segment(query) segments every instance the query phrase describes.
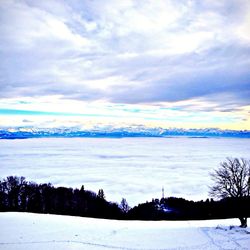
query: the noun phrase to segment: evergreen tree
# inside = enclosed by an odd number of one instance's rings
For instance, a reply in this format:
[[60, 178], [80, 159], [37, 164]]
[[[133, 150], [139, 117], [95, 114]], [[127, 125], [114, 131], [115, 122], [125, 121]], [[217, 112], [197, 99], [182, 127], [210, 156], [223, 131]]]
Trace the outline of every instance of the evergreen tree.
[[130, 208], [128, 204], [128, 203], [125, 198], [122, 198], [122, 200], [120, 206], [121, 210], [125, 213], [127, 213], [128, 212]]
[[97, 197], [101, 199], [105, 199], [105, 197], [103, 189], [99, 189], [97, 196]]

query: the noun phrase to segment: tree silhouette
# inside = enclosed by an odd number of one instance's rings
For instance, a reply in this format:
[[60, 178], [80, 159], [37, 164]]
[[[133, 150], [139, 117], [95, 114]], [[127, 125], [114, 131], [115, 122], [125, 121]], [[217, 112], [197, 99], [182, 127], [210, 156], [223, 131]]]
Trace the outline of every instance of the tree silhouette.
[[99, 189], [97, 196], [97, 197], [101, 199], [105, 199], [105, 197], [103, 189]]
[[122, 212], [118, 205], [118, 204], [106, 201], [103, 189], [99, 189], [98, 195], [92, 191], [84, 190], [84, 186], [82, 185], [81, 189], [75, 189], [63, 187], [54, 187], [50, 184], [37, 184], [33, 182], [27, 182], [24, 177], [10, 176], [0, 181], [0, 211], [20, 211], [24, 212], [47, 213], [68, 215], [85, 216], [100, 218], [110, 218], [114, 219], [121, 218]]
[[[215, 184], [210, 188], [210, 195], [217, 198], [222, 198], [222, 199], [230, 197], [235, 199], [235, 201], [242, 202], [243, 197], [249, 197], [250, 193], [250, 162], [245, 159], [241, 158], [242, 159], [234, 158], [227, 158], [226, 161], [221, 163], [219, 168], [212, 173], [211, 176]], [[241, 227], [247, 227], [247, 218], [243, 211], [239, 211], [239, 218], [241, 222]]]
[[128, 204], [128, 203], [125, 198], [122, 198], [122, 200], [120, 206], [121, 210], [125, 213], [127, 213], [128, 212], [130, 208]]

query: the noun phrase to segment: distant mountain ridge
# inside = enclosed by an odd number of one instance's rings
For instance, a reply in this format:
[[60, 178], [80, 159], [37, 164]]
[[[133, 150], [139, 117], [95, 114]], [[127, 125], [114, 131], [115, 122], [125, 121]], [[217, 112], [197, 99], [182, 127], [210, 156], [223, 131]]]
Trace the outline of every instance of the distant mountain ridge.
[[68, 128], [30, 128], [20, 127], [14, 128], [0, 129], [0, 139], [15, 139], [38, 138], [61, 137], [67, 137], [71, 138], [76, 137], [88, 137], [97, 138], [102, 137], [111, 138], [134, 137], [196, 137], [198, 138], [203, 137], [229, 137], [246, 138], [250, 138], [250, 130], [223, 130], [214, 128], [200, 129], [189, 129], [171, 128], [167, 129], [159, 128], [150, 128], [142, 126], [133, 126], [131, 127], [123, 127], [119, 128], [107, 127], [99, 127], [90, 129]]

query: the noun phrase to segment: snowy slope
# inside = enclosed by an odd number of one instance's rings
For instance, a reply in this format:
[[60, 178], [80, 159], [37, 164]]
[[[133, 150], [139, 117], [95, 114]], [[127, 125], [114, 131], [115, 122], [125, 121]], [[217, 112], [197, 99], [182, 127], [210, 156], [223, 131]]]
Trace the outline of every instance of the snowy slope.
[[152, 222], [138, 221], [121, 221], [98, 219], [76, 217], [53, 215], [48, 215], [24, 213], [9, 212], [7, 213], [0, 213], [0, 226], [1, 230], [0, 237], [0, 249], [16, 250], [33, 249], [39, 250], [44, 249], [48, 250], [53, 249], [87, 249], [91, 250], [106, 249], [125, 249], [129, 250], [170, 249], [250, 249], [250, 228], [242, 229], [236, 226], [240, 223], [237, 219], [204, 221], [179, 221], [175, 222], [165, 221]]

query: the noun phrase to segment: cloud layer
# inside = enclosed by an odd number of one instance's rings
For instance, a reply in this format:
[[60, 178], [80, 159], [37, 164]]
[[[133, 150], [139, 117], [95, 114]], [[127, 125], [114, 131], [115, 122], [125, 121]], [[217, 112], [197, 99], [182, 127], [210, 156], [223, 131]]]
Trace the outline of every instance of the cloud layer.
[[[0, 53], [1, 57], [0, 68], [0, 99], [6, 99], [51, 97], [56, 96], [61, 99], [89, 102], [101, 102], [114, 103], [178, 106], [179, 110], [223, 111], [233, 111], [250, 105], [250, 6], [249, 1], [240, 0], [220, 1], [149, 1], [117, 1], [113, 0], [91, 1], [17, 1], [12, 0], [0, 2]], [[200, 106], [196, 103], [208, 103]], [[178, 104], [184, 102], [184, 106]]]
[[107, 199], [119, 202], [124, 196], [131, 206], [142, 202], [149, 201], [153, 198], [161, 198], [161, 190], [164, 186], [166, 197], [175, 196], [199, 200], [208, 198], [208, 187], [211, 183], [209, 172], [218, 167], [219, 163], [229, 156], [238, 157], [249, 157], [250, 140], [245, 140], [233, 138], [219, 139], [195, 138], [173, 138], [164, 140], [157, 138], [124, 138], [120, 140], [110, 139], [79, 138], [65, 139], [51, 139], [3, 140], [0, 145], [0, 152], [1, 162], [0, 175], [4, 177], [12, 175], [23, 176], [30, 180], [40, 183], [50, 182], [58, 186], [80, 187], [84, 184], [85, 188], [95, 191], [103, 187]]
[[68, 2], [58, 1], [7, 1], [1, 3], [1, 54], [3, 59], [1, 65], [1, 95], [7, 97], [60, 94], [68, 98], [74, 98], [85, 100], [105, 99], [116, 102], [133, 103], [186, 100], [190, 98], [212, 96], [216, 94], [229, 94], [234, 97], [236, 104], [242, 103], [249, 104], [250, 76], [249, 68], [250, 42], [250, 35], [245, 32], [249, 26], [250, 7], [248, 1], [221, 1], [217, 3], [213, 1], [204, 1], [200, 3], [193, 1], [145, 1], [141, 3], [134, 1], [119, 2], [115, 1], [75, 1], [71, 6]]

